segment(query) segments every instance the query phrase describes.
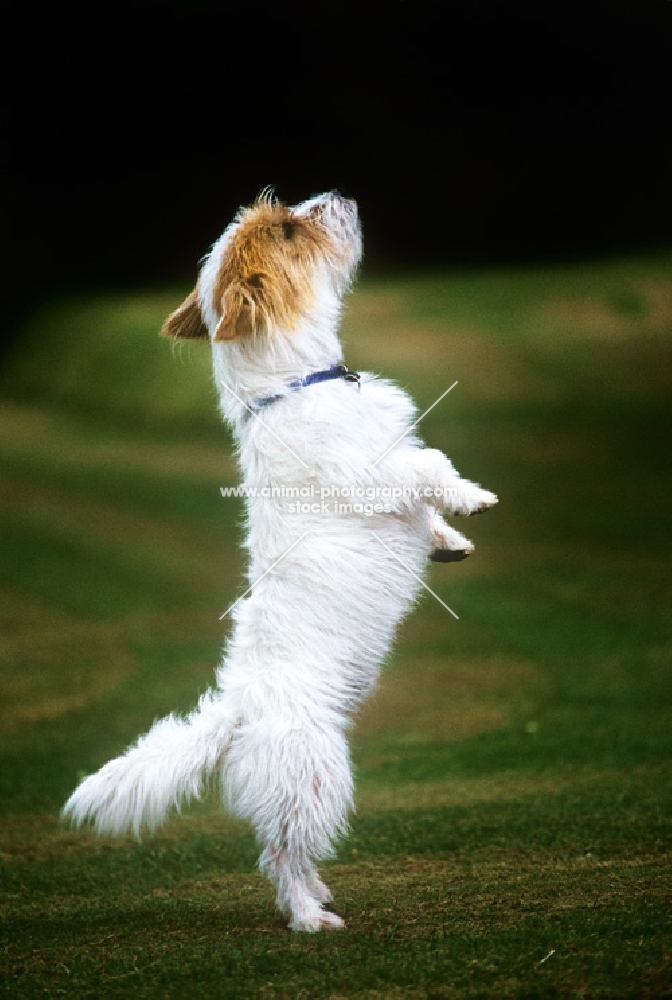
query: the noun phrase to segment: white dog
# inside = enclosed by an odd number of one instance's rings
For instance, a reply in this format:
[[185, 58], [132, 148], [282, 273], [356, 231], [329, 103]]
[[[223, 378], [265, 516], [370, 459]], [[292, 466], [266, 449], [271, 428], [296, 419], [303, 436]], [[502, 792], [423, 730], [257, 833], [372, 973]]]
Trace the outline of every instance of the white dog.
[[[337, 330], [341, 303], [361, 257], [361, 236], [356, 203], [330, 192], [290, 208], [264, 193], [252, 207], [241, 211], [206, 257], [195, 289], [165, 324], [163, 334], [179, 338], [210, 338], [222, 413], [234, 430], [247, 497], [250, 590], [233, 607], [234, 628], [216, 683], [187, 718], [171, 716], [159, 721], [132, 748], [80, 783], [63, 810], [78, 825], [92, 819], [98, 832], [115, 834], [160, 826], [172, 808], [199, 794], [208, 778], [219, 777], [231, 812], [250, 821], [263, 848], [259, 864], [276, 887], [278, 905], [295, 931], [342, 927], [344, 921], [324, 907], [333, 897], [316, 872], [316, 863], [332, 853], [335, 839], [346, 830], [352, 799], [352, 778], [346, 735], [354, 711], [372, 688], [397, 626], [416, 596], [428, 555], [438, 547], [440, 559], [462, 558], [474, 548], [468, 540], [445, 524], [437, 511], [469, 515], [497, 503], [494, 495], [461, 478], [442, 452], [424, 448], [412, 431], [415, 409], [407, 394], [385, 380], [349, 372], [343, 365]], [[371, 503], [339, 503], [332, 497], [371, 498]]]

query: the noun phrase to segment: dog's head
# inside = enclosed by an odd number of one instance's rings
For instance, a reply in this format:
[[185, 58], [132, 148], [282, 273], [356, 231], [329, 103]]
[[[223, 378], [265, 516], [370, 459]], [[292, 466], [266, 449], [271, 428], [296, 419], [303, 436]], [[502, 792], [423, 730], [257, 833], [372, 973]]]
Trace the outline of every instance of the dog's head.
[[280, 330], [290, 333], [321, 304], [317, 300], [325, 296], [338, 300], [349, 284], [361, 256], [361, 235], [356, 203], [331, 191], [290, 208], [264, 192], [250, 208], [241, 210], [205, 259], [196, 287], [183, 303], [167, 320], [161, 332], [166, 336], [182, 339], [210, 338], [215, 342], [224, 342]]

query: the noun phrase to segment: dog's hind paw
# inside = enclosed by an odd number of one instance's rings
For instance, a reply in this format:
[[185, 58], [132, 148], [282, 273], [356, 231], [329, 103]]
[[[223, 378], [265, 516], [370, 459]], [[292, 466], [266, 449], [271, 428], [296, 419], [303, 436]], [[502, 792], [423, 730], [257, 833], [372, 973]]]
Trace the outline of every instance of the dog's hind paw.
[[326, 930], [339, 930], [345, 928], [345, 921], [336, 914], [326, 910], [323, 910], [321, 917], [321, 929]]
[[339, 930], [345, 928], [345, 921], [337, 915], [329, 911], [320, 908], [319, 910], [293, 918], [289, 925], [291, 930], [312, 933], [316, 933], [322, 930]]

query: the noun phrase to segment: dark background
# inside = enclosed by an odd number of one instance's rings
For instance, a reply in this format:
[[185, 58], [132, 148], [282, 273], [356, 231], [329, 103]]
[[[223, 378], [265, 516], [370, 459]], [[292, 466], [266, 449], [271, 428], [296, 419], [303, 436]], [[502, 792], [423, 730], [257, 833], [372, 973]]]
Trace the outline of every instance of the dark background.
[[55, 6], [47, 13], [19, 12], [7, 46], [14, 68], [5, 89], [9, 111], [5, 191], [9, 230], [9, 330], [41, 297], [60, 291], [192, 281], [199, 259], [241, 205], [269, 183], [289, 202], [335, 186], [359, 200], [365, 227], [366, 268], [372, 271], [412, 266], [547, 259], [632, 250], [666, 242], [672, 237], [672, 3], [665, 0], [571, 4], [466, 2], [431, 5], [394, 1], [383, 5], [286, 5], [281, 8], [205, 2]]

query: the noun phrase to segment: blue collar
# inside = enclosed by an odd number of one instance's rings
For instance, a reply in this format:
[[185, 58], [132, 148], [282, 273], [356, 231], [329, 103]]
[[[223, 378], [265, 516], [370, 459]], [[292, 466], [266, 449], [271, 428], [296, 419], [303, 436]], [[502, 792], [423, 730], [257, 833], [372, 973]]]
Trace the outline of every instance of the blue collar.
[[[311, 373], [300, 379], [296, 379], [288, 383], [286, 387], [291, 390], [295, 391], [312, 384], [342, 378], [346, 381], [353, 382], [360, 388], [360, 374], [351, 371], [344, 365], [335, 365], [328, 369]], [[246, 421], [249, 417], [251, 412], [256, 414], [262, 409], [274, 402], [287, 396], [283, 393], [257, 399], [246, 412], [244, 417]]]

